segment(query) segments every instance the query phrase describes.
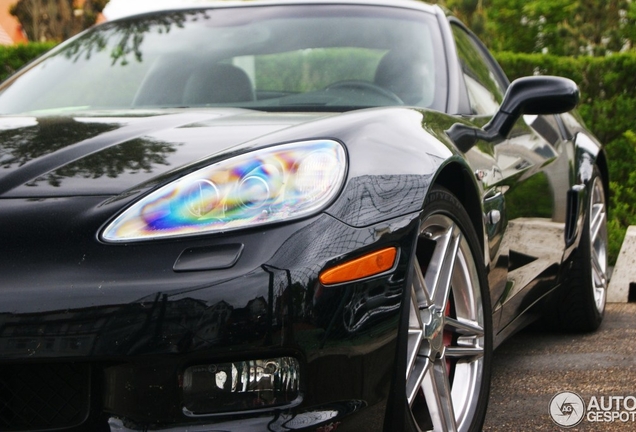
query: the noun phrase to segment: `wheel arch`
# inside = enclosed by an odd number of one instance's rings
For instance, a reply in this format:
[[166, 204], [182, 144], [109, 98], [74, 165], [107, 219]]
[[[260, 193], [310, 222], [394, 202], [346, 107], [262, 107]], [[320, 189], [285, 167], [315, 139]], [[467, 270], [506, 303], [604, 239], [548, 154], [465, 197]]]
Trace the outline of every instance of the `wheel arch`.
[[468, 214], [479, 241], [481, 250], [484, 251], [484, 237], [483, 214], [481, 201], [474, 176], [468, 167], [455, 161], [453, 161], [444, 166], [434, 179], [433, 184], [442, 186], [450, 191], [461, 202]]
[[596, 164], [601, 174], [602, 178], [603, 185], [605, 190], [605, 196], [609, 199], [610, 194], [610, 190], [609, 181], [610, 181], [608, 164], [604, 150], [600, 150], [597, 156], [596, 160]]

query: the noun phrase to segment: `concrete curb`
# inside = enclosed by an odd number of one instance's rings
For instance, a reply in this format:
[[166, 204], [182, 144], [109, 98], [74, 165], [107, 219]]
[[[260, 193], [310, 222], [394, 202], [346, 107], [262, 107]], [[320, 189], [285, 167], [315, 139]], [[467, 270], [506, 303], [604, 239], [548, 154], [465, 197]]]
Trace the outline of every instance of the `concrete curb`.
[[631, 283], [636, 283], [636, 226], [629, 226], [624, 240], [608, 287], [607, 298], [607, 302], [622, 303], [628, 302], [629, 288]]

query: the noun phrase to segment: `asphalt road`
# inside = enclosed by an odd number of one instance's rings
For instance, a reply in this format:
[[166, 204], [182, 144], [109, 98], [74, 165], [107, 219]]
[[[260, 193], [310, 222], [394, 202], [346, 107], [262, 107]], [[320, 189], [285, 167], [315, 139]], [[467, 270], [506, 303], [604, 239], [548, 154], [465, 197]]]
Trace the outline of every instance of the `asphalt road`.
[[[536, 430], [555, 431], [636, 431], [636, 303], [620, 304], [607, 304], [605, 318], [599, 330], [595, 333], [579, 335], [545, 333], [525, 331], [514, 336], [495, 350], [491, 393], [484, 431], [532, 431]], [[593, 407], [584, 413], [581, 423], [568, 429], [560, 427], [551, 420], [549, 409], [552, 398], [559, 393], [569, 391], [580, 395], [586, 408]], [[598, 421], [621, 415], [624, 421]], [[594, 405], [593, 397], [599, 405]]]

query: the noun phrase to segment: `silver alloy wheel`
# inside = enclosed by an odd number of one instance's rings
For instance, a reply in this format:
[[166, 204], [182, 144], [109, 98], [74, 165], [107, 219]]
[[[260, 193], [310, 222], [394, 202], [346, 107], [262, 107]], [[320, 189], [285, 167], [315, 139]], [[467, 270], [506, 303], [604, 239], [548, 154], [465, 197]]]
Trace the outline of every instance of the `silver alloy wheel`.
[[462, 230], [450, 217], [442, 214], [431, 214], [422, 224], [420, 238], [433, 249], [428, 262], [415, 262], [409, 316], [406, 388], [408, 402], [413, 416], [416, 405], [426, 405], [434, 431], [468, 431], [476, 414], [483, 377], [485, 347], [484, 328], [484, 314], [480, 284], [474, 257]]
[[591, 190], [591, 194], [589, 214], [590, 222], [589, 227], [590, 249], [593, 296], [598, 312], [602, 314], [605, 306], [608, 281], [607, 274], [607, 247], [608, 243], [607, 220], [607, 214], [604, 190], [601, 179], [598, 176], [594, 178]]

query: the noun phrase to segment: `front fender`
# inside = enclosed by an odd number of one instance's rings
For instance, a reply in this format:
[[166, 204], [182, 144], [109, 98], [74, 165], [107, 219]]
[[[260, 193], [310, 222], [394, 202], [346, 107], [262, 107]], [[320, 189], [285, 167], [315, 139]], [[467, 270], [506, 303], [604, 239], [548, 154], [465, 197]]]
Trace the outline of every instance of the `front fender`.
[[349, 157], [349, 168], [348, 179], [340, 196], [326, 212], [350, 226], [363, 227], [407, 214], [420, 211], [429, 188], [442, 168], [450, 160], [459, 156], [444, 131], [453, 121], [450, 117], [431, 112], [406, 109], [383, 109], [380, 115], [363, 123], [357, 123], [355, 130], [348, 130], [345, 135], [336, 137], [346, 144]]

